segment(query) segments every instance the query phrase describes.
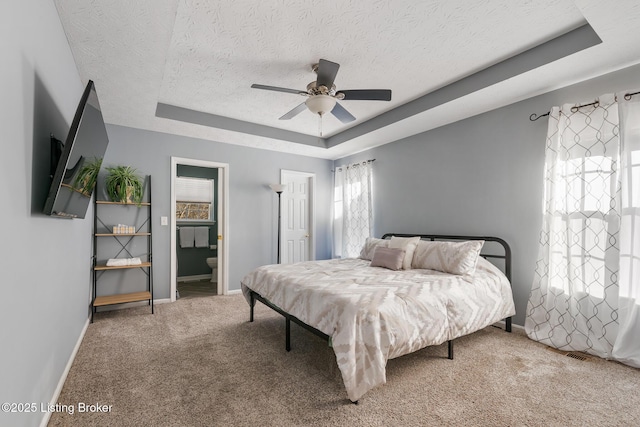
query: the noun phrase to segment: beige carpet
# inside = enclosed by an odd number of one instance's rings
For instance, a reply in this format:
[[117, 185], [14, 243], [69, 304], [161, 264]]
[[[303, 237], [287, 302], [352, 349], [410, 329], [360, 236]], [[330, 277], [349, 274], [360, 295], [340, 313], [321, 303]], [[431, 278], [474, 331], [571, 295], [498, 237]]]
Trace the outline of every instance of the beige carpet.
[[[155, 316], [145, 307], [97, 314], [94, 324], [90, 325], [60, 396], [58, 403], [75, 407], [75, 414], [53, 413], [50, 426], [409, 426], [640, 426], [640, 370], [595, 358], [581, 361], [554, 352], [516, 332], [510, 334], [492, 327], [457, 340], [455, 346], [455, 360], [446, 360], [446, 344], [388, 361], [386, 384], [367, 393], [356, 406], [348, 402], [332, 351], [325, 342], [292, 323], [292, 352], [284, 351], [284, 319], [258, 302], [255, 323], [248, 323], [248, 306], [241, 295], [185, 299], [157, 306]], [[111, 405], [110, 413], [78, 413], [79, 403]]]

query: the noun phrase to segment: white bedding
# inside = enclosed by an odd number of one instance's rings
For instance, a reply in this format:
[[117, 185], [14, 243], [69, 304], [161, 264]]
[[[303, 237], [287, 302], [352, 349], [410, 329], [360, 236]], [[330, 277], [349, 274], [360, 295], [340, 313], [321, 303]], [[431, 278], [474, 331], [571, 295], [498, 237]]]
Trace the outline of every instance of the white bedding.
[[312, 261], [293, 264], [267, 265], [258, 268], [242, 279], [242, 291], [249, 301], [249, 288], [288, 313], [330, 336], [337, 361], [349, 398], [355, 402], [369, 390], [386, 382], [386, 361], [431, 345], [436, 345], [476, 331], [516, 313], [509, 282], [499, 269], [480, 257], [475, 273], [471, 276], [460, 276], [423, 269], [393, 271], [378, 267], [370, 267], [370, 261], [359, 259]]

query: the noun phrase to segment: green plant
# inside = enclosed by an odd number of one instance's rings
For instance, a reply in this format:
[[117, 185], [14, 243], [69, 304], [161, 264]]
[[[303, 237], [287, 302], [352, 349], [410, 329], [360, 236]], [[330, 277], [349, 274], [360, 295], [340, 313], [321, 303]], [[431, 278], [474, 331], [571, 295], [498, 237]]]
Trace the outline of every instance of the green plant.
[[114, 167], [107, 167], [108, 174], [105, 180], [105, 186], [108, 194], [112, 201], [127, 203], [134, 203], [139, 205], [142, 201], [144, 193], [144, 187], [142, 178], [135, 172], [137, 171], [129, 166], [116, 166]]
[[96, 184], [98, 176], [102, 163], [103, 158], [94, 158], [94, 159], [83, 165], [76, 176], [74, 181], [73, 188], [84, 195], [90, 197]]

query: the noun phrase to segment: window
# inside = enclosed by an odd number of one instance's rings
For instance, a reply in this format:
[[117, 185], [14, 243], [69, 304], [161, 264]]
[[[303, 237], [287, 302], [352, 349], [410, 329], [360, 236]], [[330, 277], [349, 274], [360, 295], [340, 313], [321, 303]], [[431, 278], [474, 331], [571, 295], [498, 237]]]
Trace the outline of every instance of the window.
[[182, 177], [177, 177], [175, 182], [176, 206], [176, 221], [214, 221], [213, 210], [214, 193], [213, 191], [214, 179], [209, 179]]
[[568, 213], [585, 212], [592, 214], [598, 212], [606, 215], [610, 208], [608, 202], [616, 191], [615, 172], [613, 168], [613, 158], [604, 156], [585, 156], [578, 158], [573, 158], [566, 161], [558, 160], [558, 168], [562, 180], [558, 182], [557, 189], [558, 194], [555, 196], [556, 210]]
[[[629, 231], [620, 234], [620, 262], [621, 266], [620, 281], [620, 296], [639, 299], [640, 295], [640, 289], [635, 284], [640, 283], [640, 257], [638, 248], [640, 248], [640, 150], [639, 144], [631, 145], [630, 150], [623, 156], [622, 199], [622, 229]], [[640, 128], [634, 136], [633, 142], [640, 141]]]
[[372, 161], [367, 161], [360, 163], [356, 163], [343, 167], [337, 168], [335, 173], [334, 194], [334, 256], [345, 258], [358, 256], [366, 238], [372, 236]]
[[612, 225], [615, 221], [616, 212], [610, 212], [612, 208], [610, 202], [616, 193], [616, 166], [612, 157], [593, 152], [598, 150], [597, 141], [584, 138], [581, 142], [591, 147], [591, 152], [584, 152], [583, 146], [576, 144], [566, 152], [570, 158], [557, 160], [553, 199], [554, 215], [552, 219], [554, 230], [562, 231], [562, 237], [555, 244], [560, 245], [560, 240], [571, 247], [556, 246], [550, 255], [556, 273], [549, 278], [550, 285], [568, 294], [583, 292], [600, 299], [604, 298], [605, 287], [603, 278], [607, 276], [606, 267], [606, 254]]

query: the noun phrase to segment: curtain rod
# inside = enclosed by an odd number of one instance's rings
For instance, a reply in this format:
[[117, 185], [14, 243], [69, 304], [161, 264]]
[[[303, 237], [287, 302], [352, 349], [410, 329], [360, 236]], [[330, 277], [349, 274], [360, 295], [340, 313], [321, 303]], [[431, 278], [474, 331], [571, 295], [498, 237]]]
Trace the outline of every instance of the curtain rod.
[[[342, 166], [340, 166], [336, 169], [341, 169], [346, 167], [346, 168], [358, 166], [360, 164], [367, 163], [371, 163], [375, 161], [377, 159], [370, 159], [361, 162], [357, 162], [350, 165]], [[335, 170], [330, 170], [333, 172], [335, 172]]]
[[[580, 105], [574, 106], [571, 108], [571, 112], [575, 113], [581, 108], [589, 106], [598, 106], [600, 101], [594, 101], [596, 102]], [[535, 121], [550, 114], [550, 111], [544, 114], [538, 115], [535, 113], [531, 114], [529, 118], [530, 121]], [[624, 99], [628, 101], [635, 95], [640, 94], [640, 90], [639, 92], [628, 93], [624, 95]], [[617, 96], [616, 99], [617, 102]]]

